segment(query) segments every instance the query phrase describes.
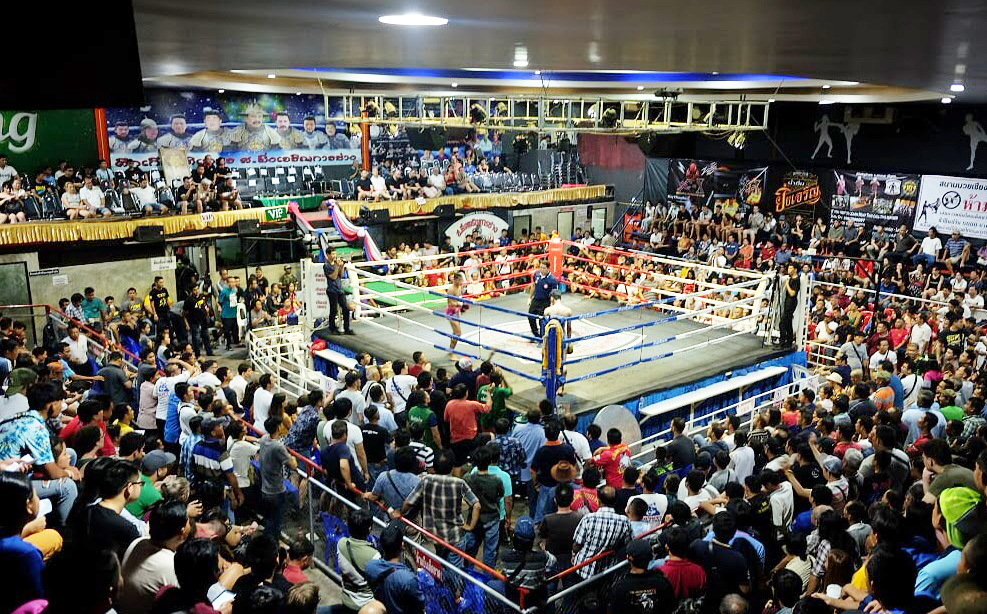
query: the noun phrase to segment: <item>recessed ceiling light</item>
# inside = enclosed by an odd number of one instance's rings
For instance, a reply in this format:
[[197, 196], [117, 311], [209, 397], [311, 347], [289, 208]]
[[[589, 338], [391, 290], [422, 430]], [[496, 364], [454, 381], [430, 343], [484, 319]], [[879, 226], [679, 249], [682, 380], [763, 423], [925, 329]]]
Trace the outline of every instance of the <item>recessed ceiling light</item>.
[[828, 105], [833, 104], [834, 101], [832, 100], [820, 100], [818, 104], [823, 105]]
[[225, 92], [225, 89], [219, 89], [218, 92], [219, 93], [221, 94]]
[[267, 78], [272, 79], [276, 78], [276, 74], [272, 73], [271, 73], [267, 75]]
[[831, 87], [832, 86], [828, 84], [824, 84], [820, 87], [822, 87], [822, 89], [830, 89]]
[[301, 92], [296, 92], [295, 95], [297, 96], [299, 96], [303, 93]]
[[528, 66], [528, 61], [526, 60], [516, 60], [513, 62], [513, 66], [519, 68], [523, 68]]
[[415, 13], [408, 13], [396, 15], [384, 15], [379, 17], [379, 22], [387, 25], [410, 26], [440, 26], [448, 24], [448, 19], [440, 17], [424, 15]]
[[770, 98], [766, 101], [769, 103], [774, 103], [776, 100], [772, 98]]
[[457, 82], [454, 82], [450, 84], [452, 88], [456, 88], [458, 87], [458, 83]]
[[952, 101], [952, 97], [948, 96], [946, 96], [941, 98], [940, 102], [943, 104], [950, 104]]
[[961, 83], [955, 83], [950, 86], [950, 91], [959, 93], [964, 91], [965, 90], [965, 86]]
[[717, 71], [712, 71], [711, 74], [714, 75], [719, 75], [719, 72]]
[[535, 70], [534, 73], [536, 75], [540, 75], [541, 73], [541, 71], [539, 70]]
[[645, 87], [640, 85], [635, 88], [639, 91], [642, 91], [644, 88]]

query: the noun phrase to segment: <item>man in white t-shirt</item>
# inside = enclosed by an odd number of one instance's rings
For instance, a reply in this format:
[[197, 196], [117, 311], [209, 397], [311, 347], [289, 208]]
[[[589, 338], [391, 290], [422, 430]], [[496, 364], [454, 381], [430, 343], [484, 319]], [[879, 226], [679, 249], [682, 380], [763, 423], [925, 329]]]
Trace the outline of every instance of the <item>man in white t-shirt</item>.
[[358, 464], [364, 476], [369, 476], [368, 465], [365, 449], [362, 429], [351, 421], [352, 405], [347, 398], [335, 398], [331, 406], [326, 409], [325, 413], [329, 419], [326, 423], [323, 431], [326, 441], [334, 441], [331, 433], [333, 424], [340, 421], [345, 422], [347, 427], [347, 439], [346, 444], [349, 448], [351, 454]]
[[361, 388], [361, 380], [359, 374], [355, 372], [347, 372], [344, 379], [345, 388], [336, 394], [335, 398], [340, 399], [344, 398], [350, 400], [353, 410], [350, 415], [350, 419], [354, 424], [359, 426], [363, 424], [364, 420], [364, 413], [366, 406], [366, 401]]
[[111, 210], [105, 206], [105, 198], [102, 190], [98, 187], [93, 185], [93, 178], [89, 176], [85, 178], [83, 187], [79, 191], [80, 198], [83, 205], [91, 212], [96, 215], [100, 215], [104, 217], [108, 217], [112, 215]]
[[188, 382], [194, 386], [205, 388], [211, 388], [214, 392], [220, 388], [222, 383], [215, 374], [219, 367], [218, 363], [213, 360], [202, 361], [202, 372]]
[[573, 413], [567, 413], [563, 415], [563, 420], [565, 428], [561, 435], [562, 443], [566, 443], [570, 445], [575, 452], [578, 459], [583, 462], [592, 458], [592, 454], [588, 440], [584, 435], [575, 431], [579, 419]]
[[871, 373], [876, 373], [880, 368], [882, 363], [887, 360], [893, 364], [897, 364], [897, 354], [890, 349], [889, 340], [885, 338], [879, 341], [878, 349], [871, 356], [869, 360], [869, 366]]
[[736, 447], [730, 453], [730, 467], [736, 472], [738, 481], [743, 484], [745, 479], [753, 473], [755, 462], [755, 455], [753, 449], [747, 445], [748, 441], [748, 435], [746, 431], [737, 431], [734, 436], [734, 440]]
[[392, 200], [393, 197], [387, 187], [385, 178], [380, 175], [378, 167], [374, 166], [370, 179], [373, 190], [374, 199], [379, 201], [381, 199], [388, 200]]
[[155, 416], [160, 432], [164, 433], [164, 423], [167, 417], [170, 398], [174, 392], [176, 383], [187, 382], [191, 376], [191, 370], [182, 370], [182, 365], [175, 363], [171, 363], [165, 367], [165, 372], [166, 376], [159, 379], [155, 385], [155, 390], [158, 401]]
[[168, 207], [158, 202], [157, 195], [154, 189], [149, 186], [147, 175], [142, 175], [138, 186], [124, 189], [129, 189], [130, 193], [137, 197], [145, 215], [149, 215], [155, 212], [166, 214], [168, 213]]
[[275, 380], [273, 375], [265, 373], [259, 378], [259, 385], [254, 394], [252, 409], [254, 421], [253, 427], [263, 434], [268, 434], [264, 427], [264, 423], [268, 418], [274, 394], [273, 392]]
[[386, 382], [385, 391], [390, 399], [393, 412], [396, 418], [405, 411], [408, 397], [417, 385], [417, 378], [412, 376], [408, 375], [406, 363], [402, 360], [397, 360], [392, 363], [392, 368], [394, 372], [394, 376]]
[[185, 503], [177, 501], [170, 501], [157, 504], [150, 513], [149, 523], [151, 538], [142, 537], [131, 543], [123, 557], [121, 567], [123, 582], [117, 595], [116, 608], [121, 614], [134, 614], [150, 611], [159, 590], [168, 585], [177, 585], [174, 564], [175, 552], [190, 534], [193, 526], [188, 521], [187, 514], [183, 514]]
[[242, 405], [244, 394], [250, 379], [252, 379], [254, 374], [252, 366], [249, 362], [244, 362], [237, 366], [237, 375], [233, 377], [228, 387], [235, 393], [238, 404]]
[[913, 372], [913, 365], [910, 359], [905, 359], [899, 366], [899, 375], [904, 395], [902, 407], [906, 409], [914, 406], [917, 400], [919, 393], [922, 389], [923, 379], [917, 374]]
[[935, 229], [930, 228], [927, 237], [924, 238], [921, 243], [920, 251], [912, 257], [913, 264], [923, 263], [927, 269], [935, 264], [939, 254], [942, 250], [943, 246]]

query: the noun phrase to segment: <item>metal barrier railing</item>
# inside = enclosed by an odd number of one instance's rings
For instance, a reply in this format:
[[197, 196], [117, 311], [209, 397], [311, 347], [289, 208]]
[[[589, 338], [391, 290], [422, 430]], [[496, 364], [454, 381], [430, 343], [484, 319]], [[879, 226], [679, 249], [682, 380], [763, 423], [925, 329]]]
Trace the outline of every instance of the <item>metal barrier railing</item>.
[[[742, 427], [749, 425], [754, 415], [762, 410], [779, 407], [785, 398], [800, 393], [803, 389], [816, 387], [820, 380], [819, 376], [796, 379], [792, 382], [739, 401], [700, 416], [694, 416], [694, 408], [690, 410], [690, 416], [686, 423], [684, 434], [690, 437], [703, 433], [711, 422], [725, 418], [730, 415], [747, 416], [741, 422]], [[666, 446], [671, 440], [671, 429], [668, 428], [628, 444], [630, 446], [641, 446], [641, 451], [631, 456], [633, 461], [655, 453], [656, 448]], [[642, 468], [648, 468], [656, 461], [652, 460], [642, 463]], [[656, 441], [649, 449], [645, 449], [645, 443]]]
[[275, 390], [298, 397], [314, 390], [327, 390], [332, 382], [329, 377], [309, 367], [308, 340], [304, 337], [301, 325], [278, 325], [253, 329], [247, 332], [246, 339], [249, 359], [256, 370], [275, 376]]

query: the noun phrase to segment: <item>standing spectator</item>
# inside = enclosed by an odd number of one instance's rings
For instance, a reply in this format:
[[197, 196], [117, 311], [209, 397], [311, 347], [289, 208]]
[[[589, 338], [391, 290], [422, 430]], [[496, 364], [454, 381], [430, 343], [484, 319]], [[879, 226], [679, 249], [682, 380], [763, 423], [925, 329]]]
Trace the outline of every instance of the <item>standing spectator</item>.
[[608, 614], [670, 614], [676, 607], [676, 598], [672, 586], [661, 571], [648, 569], [653, 557], [650, 543], [643, 539], [635, 539], [628, 544], [626, 550], [626, 559], [629, 564], [629, 572], [614, 583], [611, 593], [612, 597], [608, 606]]
[[134, 373], [130, 372], [126, 367], [123, 361], [123, 353], [114, 351], [109, 354], [106, 365], [96, 375], [102, 377], [102, 386], [104, 393], [108, 395], [113, 404], [126, 404], [132, 402], [133, 398], [132, 390]]
[[266, 373], [259, 378], [259, 385], [254, 394], [252, 407], [253, 425], [255, 429], [262, 433], [266, 433], [265, 428], [266, 421], [270, 414], [270, 409], [272, 405], [274, 396], [273, 388], [276, 382], [273, 375]]
[[513, 547], [504, 551], [500, 571], [513, 582], [505, 588], [508, 597], [517, 601], [518, 597], [516, 587], [527, 589], [530, 603], [543, 603], [547, 597], [545, 579], [553, 569], [558, 569], [558, 564], [552, 553], [542, 550], [533, 550], [535, 539], [535, 524], [529, 516], [523, 516], [518, 519], [511, 542]]
[[736, 532], [736, 522], [731, 512], [719, 512], [714, 516], [712, 525], [713, 537], [712, 541], [696, 540], [690, 546], [690, 559], [699, 563], [703, 568], [707, 577], [706, 600], [706, 611], [714, 612], [724, 596], [732, 593], [749, 594], [752, 586], [745, 557], [730, 545]]
[[[612, 487], [606, 486], [599, 490], [601, 505], [599, 510], [583, 517], [580, 522], [573, 537], [574, 565], [578, 565], [605, 551], [617, 549], [631, 539], [631, 529], [627, 517], [617, 514], [613, 509], [616, 499], [616, 492]], [[584, 579], [592, 577], [601, 561], [595, 561], [578, 569], [577, 573]]]
[[576, 478], [578, 461], [571, 446], [560, 442], [560, 429], [558, 423], [554, 420], [550, 420], [544, 427], [546, 442], [534, 456], [531, 465], [533, 479], [537, 481], [537, 498], [535, 502], [533, 518], [536, 524], [540, 522], [554, 504], [554, 489], [560, 483], [566, 483]]
[[573, 544], [575, 532], [584, 515], [571, 510], [574, 492], [570, 484], [560, 484], [555, 491], [555, 497], [556, 511], [546, 515], [538, 526], [538, 535], [543, 541], [543, 548], [554, 556], [557, 562], [557, 567], [549, 571], [549, 575], [553, 575], [572, 566]]
[[476, 530], [468, 535], [472, 538], [469, 551], [476, 552], [474, 545], [483, 544], [483, 563], [492, 568], [496, 563], [498, 548], [500, 540], [500, 510], [505, 494], [504, 485], [500, 478], [489, 472], [491, 457], [490, 450], [485, 446], [480, 446], [471, 455], [476, 472], [465, 478], [467, 484], [479, 501], [480, 505], [479, 520]]
[[686, 530], [680, 526], [671, 526], [662, 533], [663, 541], [668, 551], [668, 555], [665, 562], [660, 569], [672, 587], [675, 599], [695, 598], [703, 594], [706, 584], [706, 573], [701, 566], [689, 560], [689, 536]]
[[[478, 436], [478, 415], [489, 413], [491, 408], [491, 398], [484, 403], [467, 400], [468, 390], [466, 384], [457, 384], [452, 390], [452, 398], [447, 402], [444, 413], [444, 419], [449, 424], [451, 447], [454, 455], [456, 468], [460, 468], [467, 463], [470, 455], [477, 446], [481, 445]], [[481, 438], [487, 440], [486, 435]]]
[[183, 314], [187, 321], [194, 353], [198, 356], [200, 355], [200, 348], [205, 350], [205, 356], [213, 355], [210, 339], [208, 323], [211, 310], [209, 297], [201, 293], [198, 286], [193, 286], [189, 295], [183, 303]]
[[137, 466], [127, 461], [109, 460], [107, 468], [96, 476], [87, 473], [87, 480], [99, 480], [93, 489], [100, 499], [98, 503], [93, 503], [73, 512], [74, 516], [71, 521], [76, 535], [85, 537], [88, 542], [95, 546], [110, 549], [122, 558], [129, 545], [140, 536], [137, 527], [121, 515], [125, 505], [138, 498], [142, 484]]
[[694, 441], [684, 434], [685, 426], [685, 421], [678, 417], [673, 419], [671, 425], [672, 439], [665, 447], [674, 469], [680, 469], [694, 464], [696, 455]]
[[[462, 550], [469, 542], [471, 538], [463, 534], [475, 529], [479, 521], [481, 505], [477, 497], [463, 480], [451, 475], [454, 461], [452, 453], [448, 451], [440, 451], [436, 456], [434, 464], [434, 474], [426, 474], [405, 501], [402, 507], [402, 513], [406, 514], [413, 508], [421, 510], [425, 528], [435, 533], [438, 537]], [[464, 560], [458, 555], [440, 547], [437, 552], [455, 566], [462, 566]], [[462, 523], [461, 505], [464, 501], [471, 510], [466, 522]]]
[[288, 448], [306, 456], [311, 456], [312, 447], [317, 445], [317, 433], [324, 401], [324, 393], [320, 390], [315, 390], [300, 398], [298, 403], [301, 408], [297, 413], [284, 440], [284, 445]]
[[223, 326], [223, 334], [226, 344], [226, 351], [232, 350], [234, 345], [240, 345], [237, 321], [237, 313], [239, 301], [239, 278], [235, 277], [228, 278], [232, 285], [220, 288], [218, 301], [219, 300], [221, 311], [221, 318]]
[[398, 523], [391, 523], [381, 534], [379, 539], [382, 556], [367, 563], [366, 572], [368, 581], [374, 588], [374, 598], [383, 603], [388, 614], [423, 614], [425, 607], [425, 598], [419, 586], [417, 575], [403, 564], [402, 555], [404, 535]]
[[344, 379], [345, 388], [336, 394], [335, 399], [347, 399], [351, 402], [352, 411], [350, 417], [354, 424], [359, 426], [364, 424], [364, 413], [366, 405], [366, 401], [362, 393], [361, 388], [362, 384], [360, 375], [352, 371], [345, 374]]
[[607, 431], [607, 437], [608, 447], [599, 449], [593, 453], [593, 462], [603, 470], [607, 484], [616, 489], [621, 489], [623, 471], [630, 466], [631, 461], [629, 447], [622, 443], [622, 435], [620, 429], [612, 428]]
[[511, 423], [504, 417], [495, 422], [495, 437], [492, 443], [500, 449], [500, 466], [511, 478], [513, 486], [517, 487], [521, 485], [521, 471], [527, 469], [527, 459], [525, 450], [519, 439], [510, 435]]
[[276, 539], [280, 538], [283, 510], [289, 504], [285, 496], [286, 489], [284, 476], [286, 469], [293, 471], [297, 469], [297, 460], [291, 455], [280, 439], [287, 434], [281, 416], [269, 416], [264, 424], [267, 434], [262, 437], [259, 443], [259, 456], [261, 479], [261, 494], [263, 503], [265, 523], [264, 532]]
[[244, 496], [239, 487], [239, 483], [233, 471], [233, 464], [226, 446], [226, 440], [224, 433], [223, 422], [219, 419], [212, 418], [202, 422], [200, 432], [204, 438], [193, 447], [193, 468], [191, 480], [195, 484], [207, 483], [218, 493], [223, 493], [223, 500], [211, 503], [219, 505], [225, 505], [227, 486], [231, 489], [229, 499], [233, 509], [237, 508], [244, 502]]
[[387, 382], [386, 391], [390, 399], [395, 419], [399, 426], [405, 425], [408, 419], [405, 413], [411, 392], [417, 387], [418, 379], [408, 374], [406, 364], [402, 359], [392, 362], [393, 377]]
[[351, 612], [357, 611], [373, 599], [373, 592], [367, 577], [367, 569], [370, 563], [381, 558], [376, 548], [367, 541], [373, 522], [372, 516], [365, 510], [359, 509], [350, 513], [347, 523], [350, 536], [341, 538], [337, 543], [336, 556], [342, 580], [341, 604]]
[[542, 414], [536, 409], [530, 409], [526, 416], [526, 421], [515, 426], [511, 435], [520, 442], [525, 454], [525, 459], [520, 474], [521, 484], [528, 487], [527, 492], [530, 507], [535, 504], [537, 494], [534, 489], [535, 485], [530, 468], [535, 455], [545, 444], [547, 440], [544, 430], [540, 423]]
[[393, 459], [395, 468], [384, 472], [377, 477], [371, 493], [365, 493], [364, 498], [369, 501], [383, 501], [388, 507], [388, 513], [401, 509], [404, 502], [417, 487], [420, 481], [418, 474], [419, 463], [414, 451], [408, 447], [403, 447], [396, 450]]
[[365, 451], [367, 458], [370, 484], [374, 484], [378, 476], [387, 469], [387, 462], [388, 450], [393, 439], [390, 432], [379, 424], [379, 409], [375, 406], [369, 406], [364, 413], [367, 421], [361, 428]]

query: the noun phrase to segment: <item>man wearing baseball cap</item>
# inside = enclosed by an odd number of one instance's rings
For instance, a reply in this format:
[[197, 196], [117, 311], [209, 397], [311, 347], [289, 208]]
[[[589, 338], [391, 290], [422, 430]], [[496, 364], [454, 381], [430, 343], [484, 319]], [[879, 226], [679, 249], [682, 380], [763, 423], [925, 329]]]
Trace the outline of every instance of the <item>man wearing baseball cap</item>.
[[145, 455], [141, 463], [141, 477], [142, 486], [140, 494], [137, 499], [125, 505], [125, 509], [136, 517], [140, 518], [146, 510], [161, 500], [162, 496], [155, 485], [166, 477], [176, 460], [176, 455], [160, 450], [154, 450]]
[[8, 377], [6, 391], [3, 397], [0, 397], [0, 421], [16, 414], [30, 409], [26, 395], [26, 390], [29, 385], [37, 381], [37, 373], [31, 369], [23, 368], [16, 368], [11, 371]]
[[534, 520], [525, 514], [517, 519], [511, 541], [512, 548], [505, 549], [502, 554], [500, 570], [507, 578], [507, 597], [517, 599], [517, 587], [529, 589], [527, 600], [531, 603], [542, 603], [547, 596], [545, 580], [548, 570], [555, 568], [556, 558], [550, 553], [543, 550], [533, 550], [536, 534]]
[[612, 591], [608, 612], [619, 612], [623, 614], [653, 613], [660, 614], [670, 613], [675, 607], [676, 603], [675, 595], [671, 585], [662, 572], [648, 569], [653, 557], [651, 545], [647, 539], [635, 539], [628, 544], [625, 552], [629, 567], [628, 573], [615, 583]]

